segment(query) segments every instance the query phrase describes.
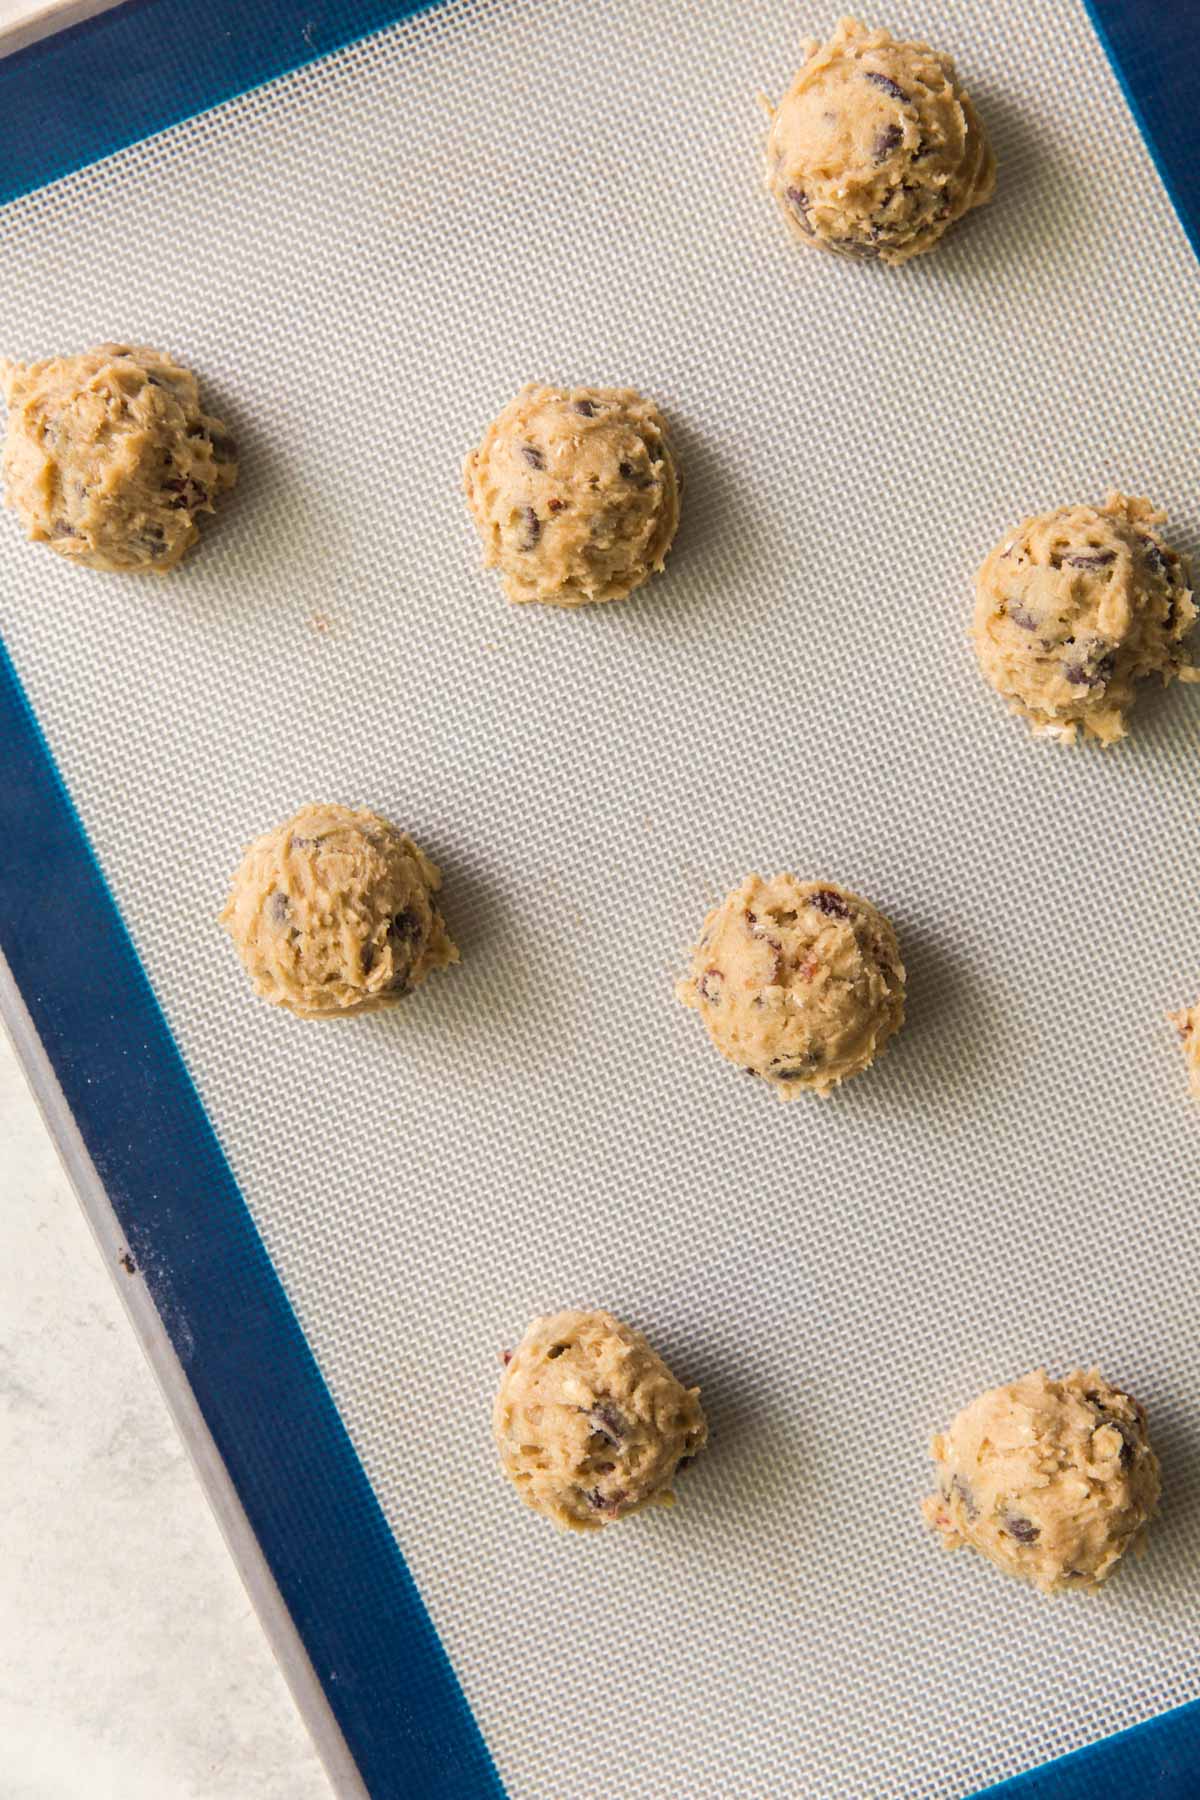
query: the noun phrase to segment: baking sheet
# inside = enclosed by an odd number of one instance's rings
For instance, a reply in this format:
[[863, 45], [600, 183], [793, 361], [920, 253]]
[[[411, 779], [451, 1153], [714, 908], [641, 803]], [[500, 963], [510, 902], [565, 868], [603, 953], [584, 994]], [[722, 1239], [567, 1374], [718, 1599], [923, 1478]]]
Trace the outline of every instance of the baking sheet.
[[0, 57], [108, 9], [120, 0], [0, 0]]
[[[893, 7], [890, 25], [952, 49], [998, 145], [999, 195], [927, 261], [902, 271], [844, 267], [794, 248], [759, 188], [757, 88], [783, 91], [803, 23], [779, 6], [451, 2], [3, 210], [5, 349], [27, 357], [132, 334], [188, 359], [244, 449], [242, 485], [186, 572], [153, 587], [78, 572], [0, 532], [0, 626], [237, 1175], [511, 1793], [561, 1798], [606, 1782], [631, 1794], [955, 1795], [1194, 1696], [1195, 1537], [1194, 1120], [1163, 1012], [1194, 990], [1195, 692], [1145, 696], [1132, 743], [1108, 756], [1033, 743], [979, 683], [965, 640], [974, 564], [1023, 512], [1123, 484], [1171, 508], [1174, 540], [1195, 553], [1197, 270], [1081, 9], [1059, 3], [1007, 27], [985, 6]], [[1097, 1360], [1149, 1405], [1167, 1490], [1148, 1558], [1094, 1602], [1046, 1604], [926, 1541], [917, 1518], [928, 1433], [980, 1387], [1033, 1364]], [[669, 412], [686, 472], [685, 520], [667, 575], [625, 606], [570, 615], [508, 610], [479, 563], [456, 472], [489, 417], [527, 377], [636, 383]], [[781, 1107], [721, 1064], [670, 990], [705, 908], [748, 867], [830, 876], [866, 892], [895, 919], [910, 970], [911, 1021], [878, 1071], [829, 1103]], [[395, 1016], [313, 1028], [256, 1006], [212, 920], [243, 841], [307, 797], [371, 804], [409, 828], [445, 868], [447, 913], [465, 959]], [[590, 1300], [630, 1316], [704, 1393], [714, 1436], [676, 1511], [585, 1542], [556, 1540], [494, 1476], [487, 1426], [498, 1351], [537, 1309]]]

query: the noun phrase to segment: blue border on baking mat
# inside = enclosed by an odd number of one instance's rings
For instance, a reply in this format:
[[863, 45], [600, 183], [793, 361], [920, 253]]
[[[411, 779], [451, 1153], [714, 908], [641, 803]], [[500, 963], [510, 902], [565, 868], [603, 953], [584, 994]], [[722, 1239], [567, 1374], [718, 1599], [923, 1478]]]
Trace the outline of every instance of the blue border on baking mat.
[[973, 1800], [1196, 1800], [1200, 1792], [1200, 1701], [1194, 1701], [978, 1793]]
[[[0, 645], [0, 945], [281, 1592], [373, 1800], [479, 1800], [504, 1793], [486, 1747], [222, 1152], [13, 668]], [[123, 5], [0, 59], [0, 204], [22, 195], [439, 2], [427, 0], [125, 0]], [[1200, 254], [1200, 110], [1195, 103], [1195, 70], [1200, 64], [1200, 5], [1164, 6], [1157, 0], [1084, 0], [1192, 247]], [[1194, 1702], [985, 1791], [989, 1800], [1195, 1800], [1200, 1791], [1200, 1702]]]
[[0, 205], [412, 15], [435, 8], [442, 0], [125, 0], [122, 4], [0, 59]]
[[1200, 257], [1200, 98], [1196, 89], [1200, 72], [1200, 0], [1084, 0], [1085, 7], [1120, 85], [1128, 105], [1194, 252]]
[[7, 655], [0, 646], [0, 944], [77, 1125], [303, 1643], [373, 1800], [503, 1800], [503, 1789], [460, 1687], [243, 1199]]

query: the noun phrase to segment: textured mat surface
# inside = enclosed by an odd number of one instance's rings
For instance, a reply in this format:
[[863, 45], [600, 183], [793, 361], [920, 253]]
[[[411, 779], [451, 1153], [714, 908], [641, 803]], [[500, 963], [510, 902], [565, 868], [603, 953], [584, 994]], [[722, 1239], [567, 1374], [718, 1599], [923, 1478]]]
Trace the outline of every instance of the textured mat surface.
[[[1169, 507], [1175, 540], [1196, 553], [1198, 271], [1080, 7], [1056, 4], [1010, 27], [983, 3], [892, 7], [891, 24], [951, 49], [997, 140], [999, 194], [934, 256], [902, 272], [837, 265], [793, 247], [760, 187], [758, 89], [781, 93], [796, 57], [797, 17], [771, 4], [452, 2], [0, 212], [4, 350], [31, 357], [118, 336], [157, 342], [191, 363], [244, 446], [243, 484], [185, 573], [153, 587], [74, 571], [0, 530], [0, 626], [258, 1222], [513, 1795], [701, 1795], [953, 1796], [1196, 1695], [1199, 1355], [1192, 1320], [1196, 1121], [1164, 1012], [1196, 992], [1197, 691], [1145, 696], [1132, 742], [1109, 756], [1033, 743], [979, 682], [965, 639], [975, 563], [1023, 512], [1121, 484]], [[1048, 1604], [926, 1541], [917, 1518], [928, 1434], [981, 1386], [1035, 1364], [1095, 1360], [1148, 1403], [1168, 1489], [1148, 1558], [1097, 1600]], [[528, 376], [640, 384], [669, 412], [687, 476], [684, 523], [668, 575], [625, 606], [571, 615], [509, 610], [486, 575], [457, 489], [460, 456]], [[830, 1103], [782, 1107], [721, 1064], [670, 988], [706, 907], [749, 867], [835, 877], [874, 898], [895, 919], [910, 970], [911, 1021], [878, 1071]], [[445, 868], [447, 913], [465, 959], [394, 1017], [308, 1027], [255, 1004], [213, 920], [243, 841], [308, 797], [370, 804], [409, 828]], [[714, 1436], [676, 1511], [585, 1542], [557, 1540], [494, 1475], [487, 1426], [498, 1351], [537, 1309], [590, 1300], [630, 1316], [705, 1394]]]

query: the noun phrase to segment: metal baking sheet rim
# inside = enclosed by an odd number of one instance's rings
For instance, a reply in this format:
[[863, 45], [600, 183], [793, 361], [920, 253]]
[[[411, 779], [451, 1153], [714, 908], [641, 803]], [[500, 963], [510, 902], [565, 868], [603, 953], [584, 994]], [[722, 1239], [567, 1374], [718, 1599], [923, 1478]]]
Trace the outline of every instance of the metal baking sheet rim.
[[0, 953], [0, 1020], [23, 1068], [42, 1117], [118, 1291], [134, 1333], [157, 1380], [232, 1557], [336, 1793], [350, 1797], [368, 1795], [325, 1694], [215, 1444], [145, 1279], [132, 1260], [122, 1228], [7, 962]]
[[[48, 951], [54, 930], [25, 932], [30, 900], [23, 872], [45, 855], [38, 805], [48, 806], [74, 869], [71, 900], [81, 953], [102, 945], [116, 982], [105, 989], [103, 1023], [126, 1078], [165, 1049], [162, 1063], [147, 1077], [148, 1108], [178, 1133], [204, 1136], [239, 1237], [255, 1231], [16, 675], [0, 651], [0, 814], [10, 852], [0, 869], [0, 1013], [67, 1171], [295, 1699], [338, 1795], [500, 1794], [500, 1781], [393, 1540], [380, 1568], [377, 1518], [358, 1543], [359, 1574], [382, 1578], [382, 1620], [387, 1618], [389, 1578], [397, 1583], [382, 1667], [376, 1666], [375, 1712], [346, 1704], [360, 1672], [335, 1668], [329, 1652], [340, 1636], [326, 1612], [320, 1633], [298, 1621], [286, 1598], [329, 1540], [288, 1541], [287, 1521], [274, 1518], [270, 1535], [256, 1530], [197, 1388], [197, 1345], [169, 1255], [140, 1264], [136, 1220], [143, 1195], [105, 1137], [109, 1121], [81, 1108], [79, 1083], [93, 1082], [53, 1012], [70, 994], [71, 970]], [[420, 11], [439, 0], [261, 0], [251, 16], [239, 0], [65, 0], [0, 31], [0, 205]], [[1193, 249], [1200, 253], [1200, 117], [1187, 84], [1197, 57], [1184, 55], [1186, 33], [1200, 54], [1200, 17], [1114, 0], [1084, 0], [1092, 22]], [[1193, 1701], [984, 1790], [975, 1800], [1116, 1800], [1135, 1793], [1181, 1800], [1200, 1792], [1200, 1701]], [[334, 1409], [286, 1298], [259, 1245], [255, 1318], [236, 1321], [249, 1346], [274, 1332], [301, 1404]], [[184, 1164], [161, 1160], [148, 1141], [140, 1167], [161, 1218], [186, 1236], [192, 1220]], [[153, 51], [168, 72], [156, 95], [141, 89], [141, 107], [121, 113], [100, 99], [132, 50], [138, 63]], [[337, 1420], [326, 1477], [369, 1493], [365, 1476]], [[387, 1706], [378, 1680], [390, 1667], [403, 1689], [416, 1678], [409, 1702]], [[48, 118], [43, 99], [49, 85], [73, 101]], [[432, 1694], [434, 1719], [414, 1720]], [[201, 5], [209, 30], [195, 31]]]
[[119, 4], [122, 0], [16, 0], [21, 9], [7, 18], [0, 12], [0, 58], [95, 16]]

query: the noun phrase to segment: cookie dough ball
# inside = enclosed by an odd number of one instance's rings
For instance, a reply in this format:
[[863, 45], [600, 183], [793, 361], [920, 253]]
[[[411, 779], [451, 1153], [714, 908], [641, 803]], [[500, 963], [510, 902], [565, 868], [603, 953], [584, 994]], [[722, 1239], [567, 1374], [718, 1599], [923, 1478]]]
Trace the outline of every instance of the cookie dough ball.
[[992, 551], [977, 574], [973, 640], [984, 676], [1038, 734], [1072, 743], [1079, 729], [1108, 746], [1124, 736], [1136, 680], [1148, 675], [1200, 681], [1200, 671], [1190, 665], [1183, 640], [1196, 619], [1186, 561], [1163, 540], [1157, 529], [1166, 517], [1147, 501], [1113, 492], [1102, 507], [1068, 506], [1027, 519]]
[[696, 1389], [682, 1386], [642, 1335], [607, 1312], [566, 1311], [535, 1319], [507, 1363], [493, 1409], [493, 1429], [502, 1467], [526, 1504], [568, 1530], [595, 1530], [652, 1504], [669, 1505], [675, 1500], [670, 1485], [677, 1471], [705, 1445], [708, 1431]]
[[1189, 1073], [1189, 1085], [1192, 1096], [1200, 1101], [1200, 1000], [1194, 1006], [1169, 1015], [1179, 1032]]
[[727, 1060], [768, 1082], [783, 1101], [809, 1089], [825, 1097], [842, 1081], [869, 1067], [904, 1020], [905, 973], [895, 933], [889, 921], [869, 902], [829, 882], [803, 882], [788, 873], [766, 880], [752, 873], [708, 916], [692, 957], [690, 974], [676, 986], [677, 998], [700, 1014], [713, 1044]]
[[1106, 1382], [1097, 1371], [1074, 1370], [1059, 1382], [1040, 1369], [1011, 1384], [988, 1390], [960, 1413], [947, 1433], [931, 1441], [939, 1489], [924, 1502], [922, 1511], [947, 1548], [973, 1547], [1002, 1569], [1048, 1592], [1096, 1588], [1141, 1536], [1156, 1507], [1160, 1489], [1159, 1463], [1148, 1441], [1146, 1413], [1137, 1400]]
[[666, 424], [655, 405], [631, 389], [578, 388], [568, 390], [530, 384], [506, 406], [464, 463], [464, 490], [484, 547], [485, 565], [500, 568], [509, 600], [567, 607], [623, 599], [663, 566], [678, 524], [681, 483], [668, 440]]
[[440, 872], [412, 839], [372, 812], [335, 805], [310, 805], [248, 846], [220, 917], [259, 995], [305, 1019], [338, 1016], [394, 1005], [433, 971], [459, 960], [434, 898], [441, 884]]
[[995, 161], [978, 115], [956, 76], [952, 60], [922, 44], [895, 41], [885, 30], [870, 30], [852, 19], [841, 19], [830, 42], [804, 41], [805, 61], [772, 118], [767, 149], [767, 184], [792, 232], [801, 241], [848, 257], [897, 264], [932, 248], [955, 219], [992, 196]]
[[30, 364], [0, 363], [0, 377], [9, 414], [2, 466], [8, 504], [17, 512], [29, 536], [70, 560], [104, 572], [166, 572], [175, 567], [198, 536], [197, 514], [214, 511], [217, 497], [235, 484], [237, 450], [224, 425], [202, 412], [196, 378], [161, 352], [143, 347], [104, 345], [82, 354]]

